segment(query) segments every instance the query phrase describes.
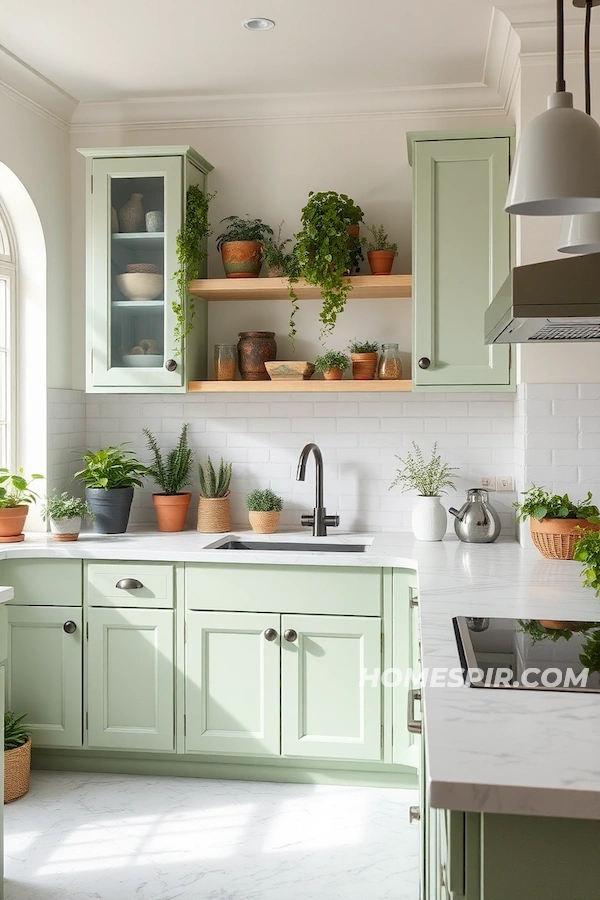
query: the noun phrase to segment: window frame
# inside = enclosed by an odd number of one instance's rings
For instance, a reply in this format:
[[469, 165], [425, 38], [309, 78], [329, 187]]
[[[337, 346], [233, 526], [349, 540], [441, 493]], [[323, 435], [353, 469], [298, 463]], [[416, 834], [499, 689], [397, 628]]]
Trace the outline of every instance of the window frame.
[[3, 349], [6, 354], [6, 370], [7, 380], [5, 401], [6, 405], [6, 453], [5, 466], [12, 471], [15, 469], [17, 457], [17, 415], [18, 403], [17, 380], [18, 316], [18, 269], [15, 238], [10, 219], [0, 199], [0, 236], [4, 247], [0, 246], [0, 276], [7, 284], [8, 303], [6, 313], [7, 317], [6, 328], [6, 345]]

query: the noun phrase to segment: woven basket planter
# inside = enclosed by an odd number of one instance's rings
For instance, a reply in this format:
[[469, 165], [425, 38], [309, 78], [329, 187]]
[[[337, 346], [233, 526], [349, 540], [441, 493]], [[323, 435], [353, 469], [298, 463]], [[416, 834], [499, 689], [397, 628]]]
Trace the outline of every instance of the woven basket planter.
[[280, 511], [249, 511], [249, 521], [253, 531], [259, 534], [268, 534], [275, 533], [278, 528], [281, 514]]
[[26, 743], [16, 748], [4, 752], [4, 804], [9, 803], [18, 799], [28, 792], [29, 786], [31, 755], [31, 740], [29, 737]]
[[225, 497], [217, 498], [208, 498], [200, 497], [198, 507], [197, 531], [203, 533], [223, 533], [231, 530], [230, 497], [229, 492]]
[[564, 519], [548, 518], [540, 521], [530, 518], [530, 530], [533, 543], [544, 557], [554, 559], [569, 560], [573, 558], [575, 544], [581, 536], [580, 528], [590, 531], [600, 531], [600, 526], [591, 523], [584, 519]]

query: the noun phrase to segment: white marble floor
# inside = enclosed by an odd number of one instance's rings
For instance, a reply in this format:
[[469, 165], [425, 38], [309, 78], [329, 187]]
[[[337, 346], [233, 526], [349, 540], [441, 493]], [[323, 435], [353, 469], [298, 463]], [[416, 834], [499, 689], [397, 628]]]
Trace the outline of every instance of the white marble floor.
[[257, 783], [176, 778], [33, 772], [30, 794], [5, 808], [6, 900], [418, 900], [418, 828], [408, 824], [408, 805], [416, 802], [415, 791], [356, 787]]

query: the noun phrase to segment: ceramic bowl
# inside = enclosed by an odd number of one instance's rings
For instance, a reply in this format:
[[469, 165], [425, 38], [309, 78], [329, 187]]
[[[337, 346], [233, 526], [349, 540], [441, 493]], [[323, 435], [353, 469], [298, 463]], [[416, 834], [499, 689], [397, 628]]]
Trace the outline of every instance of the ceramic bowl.
[[123, 365], [127, 367], [161, 367], [163, 364], [163, 354], [123, 354], [122, 357]]
[[148, 273], [125, 273], [116, 276], [116, 282], [119, 289], [123, 296], [132, 301], [147, 301], [155, 299], [163, 292], [163, 276], [158, 274]]
[[126, 265], [125, 268], [126, 273], [139, 273], [158, 274], [160, 270], [158, 266], [154, 264], [148, 263], [132, 263]]
[[283, 380], [296, 381], [309, 380], [315, 371], [314, 365], [306, 361], [272, 361], [263, 363], [271, 380]]

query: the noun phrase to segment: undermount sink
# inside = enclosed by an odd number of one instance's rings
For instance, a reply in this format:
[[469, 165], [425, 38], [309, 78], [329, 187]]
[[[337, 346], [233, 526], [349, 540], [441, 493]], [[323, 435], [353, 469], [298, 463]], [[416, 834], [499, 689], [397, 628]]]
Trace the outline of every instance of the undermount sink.
[[244, 551], [266, 551], [319, 553], [344, 552], [356, 553], [365, 551], [366, 544], [325, 543], [272, 541], [265, 541], [243, 540], [228, 538], [205, 549], [210, 549]]

